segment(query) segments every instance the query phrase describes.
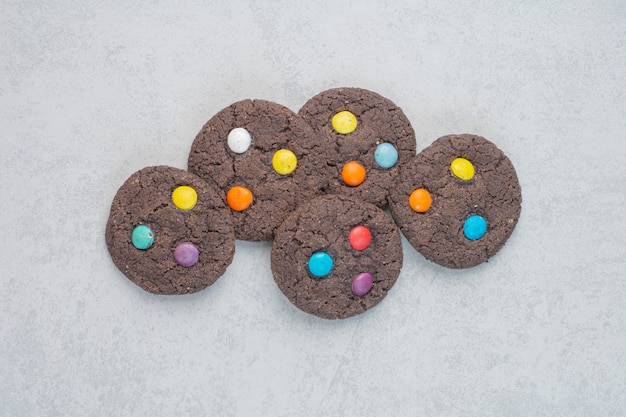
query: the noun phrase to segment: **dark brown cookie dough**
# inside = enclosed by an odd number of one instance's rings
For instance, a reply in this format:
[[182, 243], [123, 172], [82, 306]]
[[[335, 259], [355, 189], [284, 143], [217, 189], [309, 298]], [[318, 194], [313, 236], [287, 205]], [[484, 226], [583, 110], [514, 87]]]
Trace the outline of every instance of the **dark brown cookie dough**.
[[[380, 302], [394, 284], [400, 272], [403, 256], [399, 232], [389, 215], [374, 205], [349, 197], [337, 195], [326, 195], [314, 199], [302, 205], [286, 219], [276, 233], [271, 255], [271, 265], [275, 281], [287, 298], [297, 307], [305, 312], [327, 319], [342, 319], [362, 313]], [[309, 268], [311, 256], [324, 252], [334, 261], [328, 275], [316, 277]], [[314, 269], [325, 265], [315, 262]], [[361, 274], [356, 284], [352, 281]], [[369, 286], [368, 278], [372, 283], [368, 293]], [[369, 273], [372, 277], [367, 277], [364, 273]], [[368, 244], [367, 231], [370, 237]]]
[[[328, 164], [330, 183], [329, 192], [351, 196], [371, 203], [383, 208], [387, 205], [388, 190], [394, 185], [400, 167], [416, 154], [416, 140], [414, 131], [409, 121], [401, 109], [388, 99], [374, 92], [358, 88], [337, 88], [324, 91], [307, 101], [299, 112], [306, 122], [331, 143], [332, 151]], [[355, 161], [365, 168], [366, 176], [363, 182], [356, 186], [347, 185], [342, 178], [343, 165], [351, 161]], [[391, 168], [383, 168], [375, 160], [375, 151], [381, 143], [388, 143], [395, 147], [399, 159]], [[341, 111], [348, 111], [356, 117], [357, 125], [354, 131], [345, 134], [339, 133], [333, 128], [332, 118]]]
[[[236, 186], [244, 187], [252, 193], [252, 202], [250, 206], [240, 211], [232, 209], [236, 239], [255, 241], [271, 240], [276, 229], [288, 214], [294, 210], [299, 203], [325, 191], [327, 184], [325, 168], [328, 148], [320, 137], [296, 114], [282, 105], [264, 100], [244, 100], [235, 103], [220, 111], [206, 123], [193, 142], [188, 161], [188, 170], [207, 180], [213, 180], [222, 191], [225, 199], [229, 190]], [[297, 159], [295, 170], [285, 175], [278, 173], [273, 167], [273, 155], [281, 149], [291, 150]], [[229, 133], [237, 128], [244, 128], [251, 136], [251, 146], [240, 153], [233, 151], [228, 141]]]
[[[418, 154], [413, 161], [402, 168], [396, 187], [391, 191], [389, 204], [394, 219], [412, 246], [429, 260], [450, 268], [468, 268], [486, 261], [502, 247], [516, 226], [521, 210], [521, 188], [514, 167], [508, 158], [492, 143], [482, 137], [469, 134], [443, 136]], [[429, 192], [433, 203], [426, 212], [416, 212], [410, 207], [409, 198], [415, 189], [424, 189]], [[469, 239], [464, 232], [465, 221], [471, 216], [481, 216], [486, 222], [486, 232], [481, 237]], [[451, 164], [456, 158], [463, 158], [469, 161], [474, 169], [474, 175], [469, 181], [453, 175]]]
[[[214, 188], [197, 176], [180, 169], [164, 166], [146, 167], [131, 175], [118, 191], [114, 198], [106, 227], [106, 240], [108, 249], [115, 265], [132, 281], [145, 290], [157, 294], [180, 294], [197, 292], [212, 284], [224, 273], [234, 256], [235, 242], [232, 219], [221, 197]], [[197, 201], [192, 209], [180, 209], [173, 203], [172, 194], [179, 186], [191, 187], [197, 193]], [[176, 262], [175, 252], [181, 243], [191, 243], [198, 251], [197, 262], [191, 266], [184, 266]], [[154, 243], [146, 249], [137, 249], [131, 236], [136, 226], [149, 227]], [[192, 262], [183, 249], [192, 250], [189, 245], [183, 245], [176, 254], [178, 259], [188, 263]]]

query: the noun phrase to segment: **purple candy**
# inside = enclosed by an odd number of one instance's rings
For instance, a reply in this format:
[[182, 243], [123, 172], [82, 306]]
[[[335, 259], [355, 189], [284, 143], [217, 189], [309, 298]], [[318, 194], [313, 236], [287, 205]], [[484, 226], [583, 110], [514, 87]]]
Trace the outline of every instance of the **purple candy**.
[[373, 275], [367, 272], [363, 272], [358, 275], [353, 279], [352, 286], [352, 290], [355, 295], [359, 296], [363, 296], [367, 294], [371, 289], [373, 285]]
[[189, 267], [193, 266], [198, 261], [199, 257], [199, 252], [195, 245], [189, 242], [184, 242], [177, 246], [174, 252], [174, 257], [177, 263], [182, 266]]

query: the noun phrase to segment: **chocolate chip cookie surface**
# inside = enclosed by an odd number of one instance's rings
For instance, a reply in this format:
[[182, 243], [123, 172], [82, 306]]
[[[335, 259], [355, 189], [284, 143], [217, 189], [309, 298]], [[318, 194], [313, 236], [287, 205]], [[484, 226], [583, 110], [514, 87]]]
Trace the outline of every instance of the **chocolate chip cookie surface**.
[[326, 195], [314, 199], [304, 204], [288, 217], [277, 231], [271, 254], [271, 265], [276, 283], [287, 298], [302, 311], [327, 319], [343, 319], [362, 313], [378, 304], [387, 294], [398, 278], [402, 264], [403, 256], [399, 232], [389, 215], [375, 205], [345, 196], [335, 195]]
[[318, 136], [302, 118], [284, 106], [266, 100], [243, 100], [226, 107], [209, 120], [195, 138], [188, 159], [188, 169], [206, 180], [215, 182], [221, 190], [234, 219], [236, 239], [262, 241], [273, 239], [275, 231], [287, 215], [294, 210], [298, 204], [324, 192], [328, 182], [325, 168], [329, 150], [322, 137]]
[[155, 166], [141, 169], [130, 176], [117, 192], [113, 200], [106, 228], [106, 242], [113, 262], [130, 280], [145, 290], [157, 294], [181, 294], [197, 292], [214, 283], [225, 271], [232, 261], [235, 249], [234, 231], [231, 216], [218, 192], [204, 180], [186, 171], [166, 166]]
[[330, 144], [332, 151], [326, 168], [329, 172], [329, 192], [351, 196], [383, 208], [387, 206], [388, 191], [395, 183], [400, 167], [411, 159], [416, 154], [416, 140], [414, 130], [401, 108], [388, 99], [374, 92], [359, 88], [335, 88], [323, 92], [308, 100], [299, 111], [303, 119]]
[[515, 228], [521, 211], [521, 189], [516, 172], [509, 158], [491, 142], [480, 136], [468, 134], [442, 136], [417, 155], [412, 162], [402, 168], [396, 187], [390, 193], [390, 209], [394, 219], [412, 246], [428, 259], [443, 266], [456, 269], [472, 267], [486, 261], [500, 250]]

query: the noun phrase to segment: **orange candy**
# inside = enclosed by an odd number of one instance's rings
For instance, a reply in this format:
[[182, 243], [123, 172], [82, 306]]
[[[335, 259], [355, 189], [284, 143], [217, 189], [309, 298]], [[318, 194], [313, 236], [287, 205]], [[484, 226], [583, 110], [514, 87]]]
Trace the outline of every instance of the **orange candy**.
[[364, 167], [359, 163], [354, 161], [350, 161], [343, 166], [342, 173], [342, 178], [345, 183], [350, 186], [357, 186], [361, 184], [365, 179], [366, 175], [366, 171]]
[[231, 209], [238, 211], [242, 211], [248, 208], [251, 204], [253, 200], [253, 196], [250, 190], [244, 187], [240, 186], [233, 186], [227, 193], [227, 202]]
[[409, 198], [409, 204], [411, 208], [415, 211], [419, 213], [423, 213], [427, 211], [431, 206], [432, 202], [432, 198], [429, 192], [423, 188], [419, 188], [412, 192]]

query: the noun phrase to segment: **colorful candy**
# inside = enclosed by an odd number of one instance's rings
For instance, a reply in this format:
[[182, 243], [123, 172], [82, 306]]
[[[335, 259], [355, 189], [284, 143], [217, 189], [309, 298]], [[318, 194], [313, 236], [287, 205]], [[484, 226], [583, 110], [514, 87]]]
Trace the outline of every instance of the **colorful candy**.
[[397, 163], [398, 159], [398, 153], [396, 149], [392, 144], [388, 143], [380, 143], [377, 147], [374, 153], [375, 162], [382, 168], [391, 168]]
[[465, 220], [463, 227], [464, 235], [470, 240], [477, 240], [481, 238], [485, 235], [487, 228], [487, 223], [485, 219], [481, 216], [477, 215], [472, 215]]
[[184, 242], [177, 246], [174, 252], [174, 257], [177, 263], [182, 266], [186, 267], [190, 267], [197, 263], [199, 258], [199, 251], [196, 246], [189, 242]]
[[233, 210], [238, 211], [242, 211], [248, 208], [251, 204], [253, 200], [252, 192], [248, 189], [242, 186], [233, 186], [227, 193], [227, 203]]
[[309, 272], [316, 277], [323, 277], [329, 274], [332, 269], [333, 265], [333, 259], [328, 253], [324, 252], [317, 252], [312, 254], [309, 260], [308, 265]]
[[229, 132], [227, 140], [228, 145], [231, 150], [236, 153], [240, 154], [246, 151], [250, 147], [252, 140], [250, 133], [244, 128], [235, 128]]
[[152, 231], [148, 226], [142, 225], [137, 225], [133, 230], [131, 236], [131, 240], [133, 245], [138, 249], [142, 250], [146, 250], [154, 244], [154, 235]]
[[347, 134], [351, 133], [356, 129], [357, 125], [357, 120], [354, 114], [348, 111], [340, 111], [334, 115], [331, 122], [334, 130], [338, 133], [343, 134]]
[[197, 201], [197, 194], [195, 190], [191, 187], [187, 186], [178, 186], [172, 193], [171, 199], [175, 206], [182, 210], [191, 210], [196, 205]]
[[355, 295], [360, 296], [364, 296], [369, 293], [373, 285], [373, 276], [368, 272], [364, 272], [359, 274], [353, 279], [352, 284], [352, 291]]
[[362, 165], [355, 161], [350, 161], [343, 166], [342, 173], [342, 178], [345, 184], [352, 186], [357, 186], [361, 184], [365, 180], [366, 174], [366, 170]]
[[475, 172], [473, 164], [468, 160], [464, 158], [457, 158], [452, 161], [450, 168], [453, 174], [457, 177], [463, 180], [469, 180], [473, 178]]
[[371, 241], [371, 234], [368, 228], [364, 226], [356, 226], [350, 231], [349, 236], [349, 241], [352, 248], [356, 250], [361, 251], [367, 248]]
[[432, 202], [432, 198], [429, 192], [422, 188], [418, 188], [411, 193], [409, 197], [409, 205], [415, 212], [422, 213], [426, 212], [431, 206]]
[[287, 175], [294, 171], [297, 165], [297, 158], [295, 154], [290, 150], [286, 149], [280, 149], [274, 153], [272, 160], [272, 164], [274, 169], [278, 174], [283, 175]]

